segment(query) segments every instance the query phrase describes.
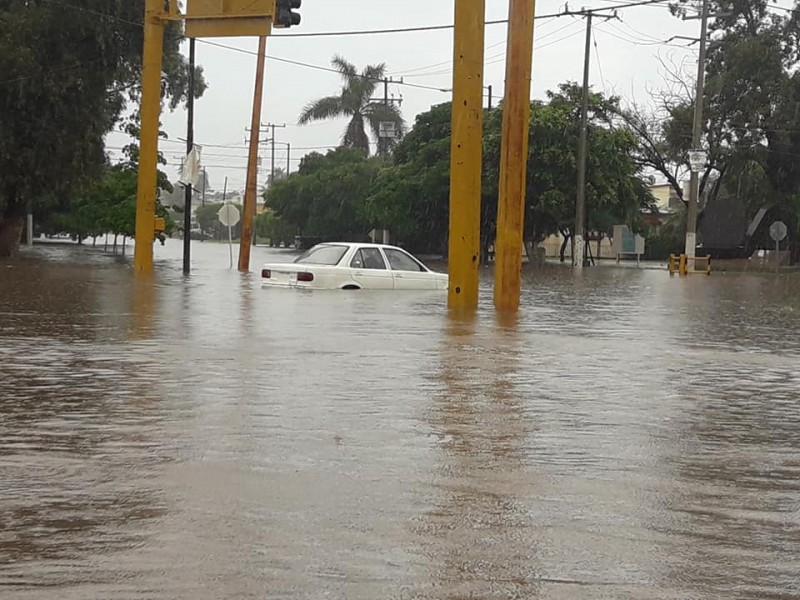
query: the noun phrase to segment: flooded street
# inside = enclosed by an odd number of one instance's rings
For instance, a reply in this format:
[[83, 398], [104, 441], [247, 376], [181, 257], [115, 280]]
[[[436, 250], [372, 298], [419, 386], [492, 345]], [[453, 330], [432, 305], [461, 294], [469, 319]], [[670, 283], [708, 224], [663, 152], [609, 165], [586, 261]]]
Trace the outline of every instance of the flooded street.
[[307, 292], [262, 289], [254, 271], [287, 251], [255, 248], [250, 276], [229, 269], [226, 245], [194, 243], [194, 273], [182, 276], [179, 240], [156, 247], [157, 277], [152, 283], [135, 282], [127, 260], [76, 246], [39, 246], [0, 266], [0, 597], [4, 599], [332, 599], [363, 600], [462, 599], [798, 599], [800, 590], [800, 276], [718, 274], [671, 280], [664, 270], [595, 268], [578, 277], [559, 267], [527, 272], [518, 322], [499, 323], [491, 308], [491, 273], [484, 274], [480, 315], [473, 322], [448, 319], [445, 293]]

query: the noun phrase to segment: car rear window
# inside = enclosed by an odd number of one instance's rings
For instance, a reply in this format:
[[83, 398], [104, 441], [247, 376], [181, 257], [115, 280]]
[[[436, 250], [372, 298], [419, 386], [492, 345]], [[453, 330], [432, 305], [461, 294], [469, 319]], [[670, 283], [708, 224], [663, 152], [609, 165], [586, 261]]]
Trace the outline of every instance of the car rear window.
[[295, 260], [294, 263], [325, 265], [333, 266], [338, 264], [347, 250], [347, 246], [333, 245], [319, 245], [310, 249]]

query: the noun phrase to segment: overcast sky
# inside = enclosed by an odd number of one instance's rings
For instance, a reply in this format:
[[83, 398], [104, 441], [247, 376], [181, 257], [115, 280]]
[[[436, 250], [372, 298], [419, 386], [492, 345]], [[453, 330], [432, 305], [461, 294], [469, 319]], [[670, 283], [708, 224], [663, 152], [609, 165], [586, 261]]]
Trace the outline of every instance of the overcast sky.
[[[338, 74], [278, 61], [276, 57], [328, 68], [333, 55], [338, 53], [361, 69], [367, 64], [386, 63], [388, 76], [435, 90], [397, 84], [390, 85], [390, 94], [403, 98], [402, 111], [410, 126], [417, 114], [449, 99], [452, 82], [452, 30], [335, 37], [279, 37], [283, 33], [344, 31], [452, 24], [454, 0], [370, 0], [303, 0], [301, 25], [290, 30], [278, 30], [268, 41], [262, 123], [286, 124], [277, 133], [276, 164], [286, 168], [286, 142], [292, 145], [290, 161], [293, 172], [304, 154], [316, 150], [322, 152], [337, 145], [346, 124], [345, 119], [302, 126], [295, 124], [305, 103], [341, 90]], [[222, 190], [224, 177], [228, 176], [228, 189], [243, 190], [246, 171], [246, 128], [250, 127], [257, 44], [257, 38], [219, 38], [206, 41], [231, 47], [223, 48], [199, 40], [196, 47], [197, 63], [203, 66], [209, 89], [195, 104], [195, 142], [203, 147], [203, 159], [213, 188]], [[671, 16], [665, 3], [618, 10], [618, 20], [595, 23], [595, 46], [592, 51], [590, 81], [593, 88], [645, 103], [651, 90], [664, 86], [658, 56], [696, 62], [696, 45], [688, 47], [683, 39], [664, 44], [673, 35], [699, 37], [699, 20], [685, 22]], [[562, 82], [582, 80], [585, 20], [572, 15], [555, 18], [537, 18], [534, 47], [532, 98], [539, 98]], [[485, 83], [493, 85], [495, 98], [503, 96], [507, 25], [500, 24], [486, 26]], [[168, 172], [174, 179], [185, 147], [176, 140], [186, 136], [186, 113], [183, 109], [161, 116], [170, 141], [161, 141], [160, 149], [169, 161]], [[569, 3], [570, 10], [610, 8], [631, 0], [587, 0]], [[505, 19], [508, 15], [508, 0], [486, 0], [486, 20]], [[564, 0], [537, 0], [536, 17], [563, 12]], [[259, 185], [265, 183], [270, 164], [269, 146], [262, 146]], [[111, 133], [107, 143], [113, 158], [128, 139], [124, 134]], [[793, 0], [780, 0], [779, 6], [790, 7]], [[183, 50], [188, 54], [188, 41]]]

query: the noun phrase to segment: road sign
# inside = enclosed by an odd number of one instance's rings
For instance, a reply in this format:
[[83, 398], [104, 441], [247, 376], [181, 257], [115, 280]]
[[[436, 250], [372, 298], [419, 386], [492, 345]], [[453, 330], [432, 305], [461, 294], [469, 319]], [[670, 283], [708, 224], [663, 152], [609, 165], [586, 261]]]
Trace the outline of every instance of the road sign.
[[234, 205], [227, 203], [218, 211], [218, 217], [221, 224], [228, 227], [233, 227], [240, 221], [240, 212]]
[[379, 124], [379, 137], [393, 139], [397, 137], [396, 124], [394, 121], [380, 121]]
[[271, 25], [275, 4], [274, 0], [188, 0], [186, 8], [185, 21], [185, 36], [191, 38], [240, 36], [268, 36], [271, 32]]
[[707, 153], [702, 151], [694, 151], [689, 153], [689, 157], [690, 167], [692, 171], [696, 173], [703, 169], [706, 165], [707, 159]]
[[787, 236], [788, 232], [787, 227], [782, 221], [776, 221], [771, 225], [769, 230], [771, 238], [776, 242], [780, 242], [784, 240]]

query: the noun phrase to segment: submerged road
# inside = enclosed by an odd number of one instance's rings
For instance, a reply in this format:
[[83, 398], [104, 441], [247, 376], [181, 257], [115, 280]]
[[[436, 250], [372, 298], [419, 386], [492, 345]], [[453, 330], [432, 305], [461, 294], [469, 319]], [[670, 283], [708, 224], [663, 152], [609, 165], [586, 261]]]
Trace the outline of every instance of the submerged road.
[[[581, 277], [556, 267], [526, 272], [519, 321], [499, 324], [491, 311], [491, 272], [483, 278], [481, 314], [472, 323], [449, 319], [443, 293], [302, 292], [260, 289], [258, 277], [229, 271], [225, 245], [194, 243], [195, 271], [185, 280], [180, 272], [180, 241], [156, 248], [157, 276], [152, 285], [134, 282], [128, 262], [90, 249], [39, 246], [0, 266], [0, 597], [10, 599], [404, 599], [798, 599], [800, 590], [800, 276], [724, 275], [671, 280], [664, 270], [589, 268]], [[254, 267], [286, 252], [255, 248]]]

